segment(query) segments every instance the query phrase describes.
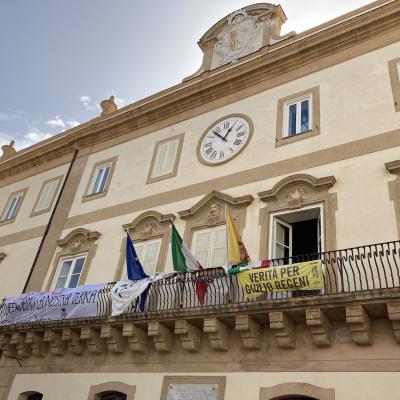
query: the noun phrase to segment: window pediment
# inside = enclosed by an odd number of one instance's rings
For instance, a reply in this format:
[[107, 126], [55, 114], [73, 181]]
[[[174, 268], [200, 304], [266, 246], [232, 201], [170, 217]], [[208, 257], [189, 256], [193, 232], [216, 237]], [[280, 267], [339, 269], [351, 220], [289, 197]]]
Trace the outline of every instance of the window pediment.
[[88, 251], [91, 246], [93, 242], [100, 238], [101, 234], [96, 231], [90, 231], [86, 229], [82, 228], [78, 228], [69, 233], [65, 238], [57, 241], [57, 245], [63, 249], [63, 254], [68, 251], [68, 254], [76, 254], [83, 251]]
[[316, 178], [310, 175], [302, 174], [298, 174], [285, 178], [279, 182], [270, 190], [258, 193], [259, 198], [266, 203], [276, 202], [287, 203], [289, 208], [299, 208], [303, 203], [312, 201], [316, 196], [316, 194], [324, 191], [328, 191], [336, 182], [335, 176], [330, 176], [322, 178]]

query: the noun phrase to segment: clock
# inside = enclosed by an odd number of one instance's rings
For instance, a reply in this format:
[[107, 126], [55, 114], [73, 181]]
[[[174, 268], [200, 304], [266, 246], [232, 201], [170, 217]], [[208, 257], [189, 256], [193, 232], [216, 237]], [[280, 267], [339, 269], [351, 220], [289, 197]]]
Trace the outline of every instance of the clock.
[[218, 165], [227, 162], [239, 154], [247, 145], [252, 135], [253, 125], [249, 118], [241, 114], [236, 114], [224, 117], [213, 123], [203, 134], [198, 144], [197, 153], [199, 160], [206, 165]]

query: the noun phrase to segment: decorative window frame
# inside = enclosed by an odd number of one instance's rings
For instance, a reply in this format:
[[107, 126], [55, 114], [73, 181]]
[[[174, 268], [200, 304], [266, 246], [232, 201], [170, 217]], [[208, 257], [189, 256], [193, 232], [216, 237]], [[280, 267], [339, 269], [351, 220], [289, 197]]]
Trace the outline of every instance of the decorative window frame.
[[398, 236], [400, 239], [400, 159], [395, 161], [389, 162], [385, 164], [387, 171], [391, 174], [396, 175], [396, 179], [388, 182], [388, 188], [389, 192], [390, 200], [393, 201], [396, 220], [396, 224]]
[[46, 290], [50, 290], [52, 286], [62, 258], [69, 257], [73, 257], [83, 253], [87, 254], [84, 266], [79, 279], [78, 285], [82, 285], [85, 283], [90, 266], [96, 252], [98, 246], [95, 242], [100, 238], [101, 234], [96, 231], [92, 231], [82, 228], [78, 228], [67, 234], [65, 238], [57, 241], [57, 244], [61, 249], [56, 255], [54, 260], [53, 267], [46, 286]]
[[[150, 184], [156, 182], [174, 177], [177, 175], [178, 168], [182, 150], [183, 146], [184, 137], [185, 133], [182, 133], [156, 142], [154, 148], [151, 162], [146, 182], [146, 184]], [[178, 146], [176, 154], [172, 171], [170, 173], [155, 177], [152, 176], [154, 169], [158, 151], [160, 146], [161, 145], [173, 141], [178, 141]]]
[[101, 384], [95, 385], [90, 386], [89, 394], [87, 400], [100, 400], [102, 395], [113, 391], [119, 392], [124, 394], [127, 396], [127, 400], [134, 400], [136, 389], [136, 385], [131, 385], [118, 381], [114, 381], [110, 382], [106, 382]]
[[[171, 232], [170, 225], [175, 219], [175, 215], [171, 214], [166, 214], [164, 215], [152, 209], [141, 214], [130, 223], [122, 226], [124, 233], [127, 229], [134, 243], [147, 241], [150, 240], [161, 239], [161, 243], [155, 272], [163, 272], [165, 268], [165, 264], [169, 245], [171, 238]], [[125, 258], [126, 238], [124, 237], [121, 244], [120, 253], [117, 270], [114, 279], [117, 281], [122, 278]]]
[[26, 195], [28, 188], [25, 188], [18, 190], [11, 193], [8, 198], [6, 202], [0, 215], [0, 219], [4, 214], [5, 212], [10, 200], [12, 196], [20, 193], [22, 194], [20, 203], [19, 204], [15, 214], [14, 218], [8, 220], [0, 221], [0, 226], [9, 224], [14, 223], [17, 217], [22, 205]]
[[28, 391], [20, 394], [19, 395], [17, 400], [27, 400], [29, 396], [33, 395], [38, 394], [42, 395], [44, 399], [44, 396], [42, 392], [34, 391]]
[[[97, 199], [106, 196], [114, 173], [116, 163], [118, 159], [118, 156], [114, 156], [114, 157], [97, 162], [93, 165], [89, 180], [86, 186], [85, 193], [82, 197], [82, 202], [85, 202]], [[89, 192], [94, 175], [98, 167], [109, 163], [111, 164], [110, 172], [105, 185], [104, 191], [99, 193], [91, 194]]]
[[193, 233], [198, 230], [201, 230], [225, 224], [226, 223], [225, 208], [225, 204], [229, 207], [232, 218], [235, 222], [240, 235], [245, 228], [246, 220], [246, 213], [247, 207], [253, 202], [254, 197], [250, 195], [243, 196], [235, 198], [223, 193], [215, 191], [212, 191], [192, 207], [192, 208], [178, 212], [180, 218], [186, 221], [183, 239], [190, 248], [192, 243]]
[[260, 259], [266, 259], [270, 258], [268, 245], [269, 241], [271, 215], [281, 211], [298, 210], [305, 206], [323, 204], [323, 229], [324, 244], [325, 251], [336, 250], [336, 222], [335, 213], [337, 210], [337, 193], [329, 193], [329, 189], [333, 187], [336, 182], [335, 176], [330, 176], [322, 178], [316, 178], [310, 175], [302, 174], [296, 174], [283, 179], [279, 182], [270, 190], [258, 193], [259, 198], [268, 205], [260, 210], [259, 219], [259, 223], [261, 232], [260, 239]]
[[[285, 97], [278, 100], [277, 112], [276, 131], [276, 136], [275, 147], [279, 147], [285, 145], [305, 139], [316, 136], [320, 134], [320, 90], [319, 86], [317, 86]], [[295, 136], [285, 137], [283, 136], [284, 122], [284, 114], [285, 104], [290, 101], [306, 95], [311, 93], [312, 99], [312, 129], [306, 132], [294, 135]]]
[[173, 384], [214, 384], [218, 386], [217, 400], [224, 400], [225, 396], [226, 376], [164, 376], [160, 400], [167, 400], [168, 390], [169, 386]]
[[[43, 182], [42, 186], [38, 195], [35, 202], [31, 212], [30, 217], [32, 217], [43, 214], [49, 212], [52, 208], [57, 195], [59, 190], [64, 176], [62, 175], [61, 175], [54, 178], [49, 179]], [[35, 210], [38, 204], [40, 198], [43, 192], [45, 185], [53, 181], [58, 181], [54, 192], [50, 201], [50, 203], [48, 207], [44, 209], [36, 211]]]
[[273, 386], [260, 388], [260, 395], [259, 400], [277, 400], [283, 398], [287, 396], [305, 396], [320, 400], [335, 400], [335, 390], [330, 388], [322, 388], [311, 384], [305, 383], [284, 383]]
[[400, 64], [400, 58], [395, 58], [397, 59], [391, 60], [388, 63], [390, 79], [392, 89], [394, 105], [395, 109], [396, 112], [400, 112], [400, 74], [398, 68], [398, 64]]

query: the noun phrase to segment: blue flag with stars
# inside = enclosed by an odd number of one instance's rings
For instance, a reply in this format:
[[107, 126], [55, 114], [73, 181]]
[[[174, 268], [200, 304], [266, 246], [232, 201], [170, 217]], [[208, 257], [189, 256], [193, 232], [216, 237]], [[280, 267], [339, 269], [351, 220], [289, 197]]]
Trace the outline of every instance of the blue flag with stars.
[[132, 241], [128, 232], [127, 233], [126, 252], [126, 256], [127, 276], [129, 280], [138, 280], [150, 277], [145, 273], [136, 253]]

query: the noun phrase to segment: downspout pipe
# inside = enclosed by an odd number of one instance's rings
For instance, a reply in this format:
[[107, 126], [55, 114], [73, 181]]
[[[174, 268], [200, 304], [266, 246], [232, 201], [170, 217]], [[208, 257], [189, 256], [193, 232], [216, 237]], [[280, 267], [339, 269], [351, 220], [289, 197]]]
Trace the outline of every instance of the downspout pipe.
[[45, 230], [43, 235], [39, 246], [34, 259], [29, 273], [26, 282], [22, 291], [23, 294], [26, 293], [27, 288], [35, 268], [39, 257], [43, 247], [45, 241], [53, 221], [56, 212], [62, 197], [65, 188], [70, 174], [79, 152], [79, 148], [76, 148], [71, 161], [66, 175], [62, 185], [58, 196]]

